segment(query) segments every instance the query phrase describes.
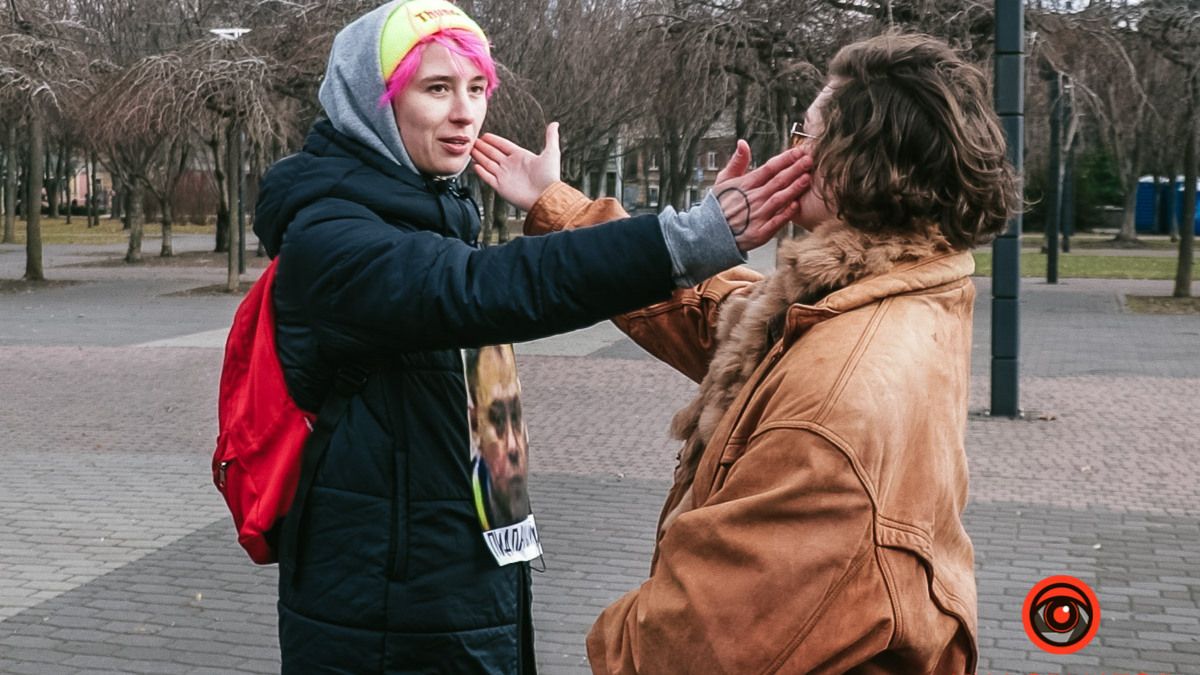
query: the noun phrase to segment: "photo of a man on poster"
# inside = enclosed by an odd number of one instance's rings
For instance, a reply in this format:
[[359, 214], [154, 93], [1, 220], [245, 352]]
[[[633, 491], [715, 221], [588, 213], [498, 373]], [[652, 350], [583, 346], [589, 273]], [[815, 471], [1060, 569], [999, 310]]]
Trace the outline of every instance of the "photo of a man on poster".
[[521, 406], [519, 381], [517, 377], [514, 352], [510, 344], [464, 350], [469, 401], [469, 416], [472, 444], [472, 482], [477, 511], [485, 531], [520, 523], [530, 515], [527, 479], [528, 463], [528, 439]]

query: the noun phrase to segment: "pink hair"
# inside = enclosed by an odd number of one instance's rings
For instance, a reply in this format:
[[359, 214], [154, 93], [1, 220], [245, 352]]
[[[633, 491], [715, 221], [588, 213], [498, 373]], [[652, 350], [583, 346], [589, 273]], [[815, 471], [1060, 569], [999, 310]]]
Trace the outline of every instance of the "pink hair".
[[430, 44], [440, 44], [453, 54], [470, 60], [485, 77], [487, 81], [485, 94], [489, 99], [498, 85], [495, 65], [486, 44], [473, 32], [457, 28], [448, 28], [420, 39], [400, 62], [388, 80], [386, 90], [381, 98], [380, 105], [388, 105], [410, 82], [421, 65], [425, 48]]

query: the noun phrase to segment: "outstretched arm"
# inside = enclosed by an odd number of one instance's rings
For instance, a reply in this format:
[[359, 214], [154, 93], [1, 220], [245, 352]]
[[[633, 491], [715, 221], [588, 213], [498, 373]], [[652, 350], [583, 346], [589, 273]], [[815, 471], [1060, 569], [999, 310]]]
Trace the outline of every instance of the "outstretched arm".
[[[669, 300], [613, 318], [614, 323], [643, 349], [695, 381], [702, 380], [717, 346], [716, 327], [720, 307], [729, 296], [748, 291], [762, 276], [745, 266], [730, 269], [692, 287], [676, 291]], [[547, 130], [547, 146], [541, 155], [536, 155], [501, 137], [486, 134], [479, 147], [489, 158], [475, 168], [485, 180], [505, 190], [534, 199], [524, 226], [526, 235], [538, 235], [560, 230], [581, 228], [626, 217], [626, 213], [617, 200], [610, 198], [591, 200], [565, 183], [557, 182], [557, 127], [552, 125]], [[740, 142], [734, 155], [718, 176], [718, 183], [725, 185], [745, 175], [750, 161], [749, 147]], [[803, 170], [811, 170], [811, 159], [805, 156], [798, 162]]]
[[[774, 157], [756, 170], [747, 172], [751, 159], [749, 145], [739, 139], [736, 150], [726, 167], [720, 172], [712, 189], [738, 249], [744, 253], [764, 244], [798, 212], [800, 196], [810, 188], [812, 161], [801, 149], [791, 149]], [[546, 129], [546, 145], [541, 154], [536, 154], [500, 136], [488, 133], [480, 137], [472, 151], [477, 175], [508, 201], [528, 212], [537, 201], [560, 177], [560, 158], [558, 124], [552, 123]], [[675, 213], [669, 206], [664, 216]]]

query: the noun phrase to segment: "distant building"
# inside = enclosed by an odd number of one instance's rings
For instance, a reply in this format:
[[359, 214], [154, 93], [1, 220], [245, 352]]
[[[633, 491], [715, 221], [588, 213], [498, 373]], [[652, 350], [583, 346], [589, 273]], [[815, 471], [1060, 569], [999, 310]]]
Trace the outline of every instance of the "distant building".
[[69, 197], [78, 205], [85, 206], [87, 197], [95, 188], [98, 207], [106, 210], [110, 208], [114, 187], [111, 173], [101, 165], [97, 166], [94, 177], [89, 175], [89, 164], [82, 161], [75, 168]]

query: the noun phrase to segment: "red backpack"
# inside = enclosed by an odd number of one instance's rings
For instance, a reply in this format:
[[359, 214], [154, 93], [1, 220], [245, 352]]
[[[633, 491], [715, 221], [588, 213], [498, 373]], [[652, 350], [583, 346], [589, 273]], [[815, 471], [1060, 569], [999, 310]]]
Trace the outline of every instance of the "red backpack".
[[212, 463], [213, 480], [231, 511], [238, 534], [238, 541], [255, 563], [266, 564], [278, 561], [279, 524], [296, 502], [296, 516], [288, 521], [289, 528], [298, 527], [305, 496], [334, 425], [344, 412], [350, 396], [362, 385], [362, 380], [348, 380], [340, 375], [319, 416], [301, 409], [289, 395], [276, 350], [275, 319], [272, 295], [278, 258], [274, 259], [238, 307], [227, 341], [220, 383], [218, 409], [219, 433]]

